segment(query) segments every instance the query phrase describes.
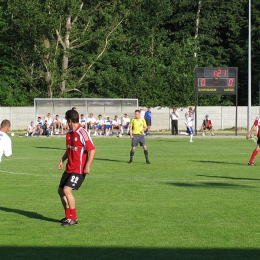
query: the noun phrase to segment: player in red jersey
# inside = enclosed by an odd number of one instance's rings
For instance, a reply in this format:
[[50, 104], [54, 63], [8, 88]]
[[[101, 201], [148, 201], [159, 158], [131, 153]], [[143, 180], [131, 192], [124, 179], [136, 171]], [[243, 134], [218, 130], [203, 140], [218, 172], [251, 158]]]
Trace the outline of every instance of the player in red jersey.
[[65, 218], [60, 220], [63, 226], [70, 226], [78, 224], [76, 209], [76, 202], [72, 190], [78, 190], [83, 182], [85, 178], [86, 174], [90, 174], [90, 166], [93, 161], [95, 153], [95, 148], [91, 138], [86, 129], [82, 128], [79, 122], [79, 113], [75, 110], [68, 110], [65, 115], [69, 128], [70, 129], [66, 135], [66, 151], [62, 157], [58, 166], [58, 170], [62, 170], [63, 162], [67, 160], [66, 169], [61, 178], [58, 191], [65, 211]]
[[257, 128], [257, 135], [258, 139], [257, 141], [257, 145], [253, 152], [251, 157], [248, 163], [249, 166], [254, 166], [254, 160], [258, 153], [260, 149], [260, 116], [257, 116], [251, 129], [247, 135], [246, 138], [248, 139], [252, 137], [252, 134], [256, 126]]

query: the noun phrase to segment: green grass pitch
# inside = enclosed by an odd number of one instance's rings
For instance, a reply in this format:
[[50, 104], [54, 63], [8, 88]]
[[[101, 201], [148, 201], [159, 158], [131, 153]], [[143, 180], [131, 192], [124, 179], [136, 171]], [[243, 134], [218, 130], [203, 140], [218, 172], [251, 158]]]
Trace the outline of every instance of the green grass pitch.
[[0, 209], [0, 260], [71, 259], [97, 260], [110, 259], [174, 259], [219, 260], [260, 259], [260, 154], [255, 161], [256, 167], [248, 167], [247, 163], [255, 146], [254, 141], [243, 138], [194, 138], [194, 143], [189, 143], [189, 138], [146, 138], [151, 165], [146, 165], [142, 147], [138, 147], [132, 164], [127, 164], [131, 147], [129, 138], [93, 138], [96, 149], [96, 156], [91, 168], [91, 173], [86, 179], [79, 191], [75, 192], [79, 222], [78, 226], [62, 227], [57, 221], [65, 216], [56, 190], [62, 173], [57, 168], [59, 161], [65, 150], [65, 138], [29, 138], [13, 136], [13, 155], [9, 158], [3, 158], [0, 168], [1, 198]]

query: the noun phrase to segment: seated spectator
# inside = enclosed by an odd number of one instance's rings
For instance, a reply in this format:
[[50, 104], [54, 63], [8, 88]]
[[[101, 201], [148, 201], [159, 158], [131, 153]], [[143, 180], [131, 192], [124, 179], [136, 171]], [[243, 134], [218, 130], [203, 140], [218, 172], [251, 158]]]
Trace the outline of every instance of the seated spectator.
[[97, 119], [95, 126], [95, 131], [94, 136], [101, 135], [103, 134], [104, 128], [104, 119], [103, 121], [102, 116], [101, 113], [98, 117], [98, 121]]
[[25, 136], [31, 136], [31, 137], [35, 135], [36, 129], [36, 127], [33, 121], [31, 121], [30, 125], [27, 126], [29, 127], [27, 127]]
[[104, 123], [105, 133], [106, 131], [106, 136], [109, 136], [112, 126], [112, 122], [109, 116], [106, 116], [106, 119]]
[[211, 131], [211, 135], [214, 136], [213, 130], [214, 131], [211, 120], [209, 119], [209, 115], [207, 114], [206, 113], [205, 118], [203, 121], [201, 129], [202, 131], [202, 135], [205, 136], [205, 130], [207, 129]]
[[86, 125], [87, 121], [84, 116], [84, 114], [81, 114], [80, 121], [79, 122], [81, 126], [81, 127], [86, 128]]
[[36, 132], [38, 135], [42, 135], [43, 134], [43, 130], [42, 125], [43, 127], [43, 120], [42, 122], [41, 117], [38, 117], [38, 118], [35, 125], [36, 125]]
[[129, 133], [129, 129], [130, 119], [126, 113], [125, 113], [122, 118], [121, 132], [122, 136], [125, 129], [128, 135]]
[[42, 127], [43, 131], [43, 135], [49, 136], [50, 134], [51, 136], [51, 128], [48, 123], [48, 119], [47, 121], [46, 119]]
[[45, 122], [47, 120], [48, 127], [51, 131], [50, 134], [52, 134], [53, 129], [52, 131], [53, 127], [53, 118], [52, 120], [51, 115], [49, 112], [45, 118]]
[[121, 121], [119, 120], [117, 115], [115, 115], [115, 117], [112, 121], [112, 136], [114, 133], [115, 128], [117, 131], [118, 129], [118, 135], [121, 134]]
[[64, 131], [69, 130], [69, 127], [67, 123], [67, 121], [64, 117], [64, 119], [62, 119], [61, 126], [61, 133], [63, 136], [64, 132]]
[[59, 115], [56, 115], [55, 120], [54, 118], [52, 130], [55, 135], [59, 135], [59, 132], [61, 128], [61, 118], [60, 120]]
[[90, 113], [89, 118], [87, 120], [87, 129], [90, 135], [91, 132], [91, 129], [95, 129], [96, 120], [93, 116], [93, 113]]

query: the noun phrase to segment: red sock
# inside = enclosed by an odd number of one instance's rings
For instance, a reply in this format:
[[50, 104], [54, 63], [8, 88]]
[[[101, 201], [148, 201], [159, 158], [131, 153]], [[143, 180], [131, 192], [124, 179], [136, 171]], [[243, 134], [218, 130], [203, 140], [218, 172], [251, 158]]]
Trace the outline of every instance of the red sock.
[[70, 219], [70, 208], [67, 208], [66, 207], [65, 212], [66, 219]]
[[77, 220], [77, 217], [76, 208], [72, 209], [70, 209], [70, 219], [75, 220]]
[[258, 152], [255, 148], [255, 150], [253, 152], [251, 157], [249, 163], [253, 163], [256, 156], [257, 156]]

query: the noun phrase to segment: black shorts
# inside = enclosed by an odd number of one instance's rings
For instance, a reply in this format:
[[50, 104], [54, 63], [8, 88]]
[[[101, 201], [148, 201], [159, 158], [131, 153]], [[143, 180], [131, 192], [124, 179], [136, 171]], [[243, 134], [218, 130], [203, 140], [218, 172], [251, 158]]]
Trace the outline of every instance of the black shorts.
[[258, 144], [260, 147], [260, 138], [258, 138], [257, 142], [257, 146]]
[[140, 135], [136, 134], [136, 136], [134, 133], [132, 140], [132, 147], [134, 147], [138, 146], [139, 143], [140, 145], [141, 146], [146, 146], [146, 140], [144, 135]]
[[66, 186], [72, 188], [74, 190], [78, 190], [82, 184], [85, 178], [85, 174], [70, 173], [70, 174], [65, 171], [62, 176], [60, 181], [59, 188], [63, 189]]
[[151, 119], [145, 119], [146, 121], [147, 126], [151, 126]]

